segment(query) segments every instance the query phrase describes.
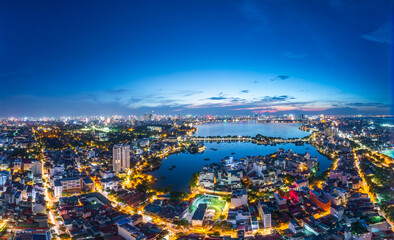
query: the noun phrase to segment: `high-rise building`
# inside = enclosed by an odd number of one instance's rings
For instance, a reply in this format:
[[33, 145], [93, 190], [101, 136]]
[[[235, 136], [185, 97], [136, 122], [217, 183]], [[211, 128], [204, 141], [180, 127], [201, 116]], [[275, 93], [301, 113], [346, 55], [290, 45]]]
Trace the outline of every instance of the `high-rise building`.
[[31, 171], [33, 176], [43, 175], [42, 174], [42, 162], [40, 161], [34, 161], [33, 160], [32, 165]]
[[125, 171], [130, 168], [130, 146], [128, 145], [116, 144], [118, 145], [114, 145], [113, 150], [113, 171], [117, 173], [120, 172]]
[[0, 171], [0, 187], [1, 187], [0, 191], [2, 191], [2, 188], [9, 179], [10, 177], [10, 173], [7, 171]]
[[263, 207], [262, 209], [262, 213], [264, 228], [271, 228], [271, 213], [267, 208]]

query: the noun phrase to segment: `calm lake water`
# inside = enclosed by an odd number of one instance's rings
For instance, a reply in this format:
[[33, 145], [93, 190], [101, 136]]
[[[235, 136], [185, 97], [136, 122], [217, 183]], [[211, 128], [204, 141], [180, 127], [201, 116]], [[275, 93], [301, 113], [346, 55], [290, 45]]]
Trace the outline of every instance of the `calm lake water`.
[[[177, 191], [185, 191], [189, 190], [189, 180], [194, 172], [201, 171], [203, 166], [212, 163], [219, 163], [224, 157], [233, 156], [236, 160], [247, 156], [266, 155], [275, 152], [280, 148], [293, 151], [302, 154], [309, 152], [313, 157], [317, 156], [320, 163], [320, 172], [325, 171], [331, 165], [331, 161], [319, 153], [316, 148], [309, 144], [305, 144], [302, 146], [297, 146], [294, 144], [279, 144], [275, 146], [271, 146], [259, 145], [248, 142], [235, 142], [213, 143], [205, 142], [206, 149], [203, 153], [193, 154], [187, 152], [170, 156], [162, 161], [162, 166], [157, 170], [150, 173], [158, 179], [156, 186], [161, 187], [173, 186], [172, 190]], [[242, 122], [216, 123], [199, 125], [195, 136], [225, 136], [230, 135], [253, 136], [260, 134], [267, 136], [287, 138], [302, 137], [309, 135], [309, 133], [299, 130], [300, 124], [280, 123], [259, 123], [255, 121]], [[172, 166], [176, 166], [171, 171]], [[208, 162], [204, 159], [210, 159]]]
[[197, 126], [198, 130], [196, 131], [195, 136], [225, 136], [229, 135], [234, 136], [234, 135], [247, 136], [255, 136], [259, 134], [266, 136], [288, 138], [301, 138], [309, 135], [309, 133], [300, 130], [299, 127], [302, 125], [298, 123], [260, 123], [256, 121], [241, 121], [239, 122], [215, 123], [203, 124]]
[[[174, 191], [185, 191], [189, 189], [188, 182], [194, 172], [201, 171], [203, 166], [212, 163], [218, 163], [222, 159], [228, 156], [233, 156], [236, 160], [247, 156], [253, 156], [260, 155], [264, 156], [277, 151], [278, 148], [282, 148], [286, 150], [290, 150], [302, 154], [309, 152], [313, 157], [317, 156], [320, 163], [320, 172], [324, 171], [331, 165], [331, 161], [317, 151], [312, 145], [306, 144], [302, 146], [297, 146], [294, 144], [279, 144], [275, 146], [271, 146], [259, 145], [248, 142], [233, 142], [229, 143], [205, 143], [206, 149], [203, 153], [196, 154], [186, 153], [181, 153], [176, 155], [172, 155], [162, 161], [162, 166], [157, 170], [150, 173], [158, 179], [156, 186], [161, 187], [172, 185]], [[173, 169], [169, 170], [173, 165], [177, 166]], [[205, 161], [206, 157], [210, 159], [209, 161]], [[166, 177], [163, 180], [162, 177]]]

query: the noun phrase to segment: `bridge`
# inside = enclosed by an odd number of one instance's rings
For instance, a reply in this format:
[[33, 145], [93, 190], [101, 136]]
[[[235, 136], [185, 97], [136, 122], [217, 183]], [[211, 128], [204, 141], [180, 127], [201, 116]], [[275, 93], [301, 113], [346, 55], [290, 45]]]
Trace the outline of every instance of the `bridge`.
[[257, 122], [262, 123], [302, 123], [307, 122], [306, 118], [305, 120], [299, 120], [301, 119], [296, 120], [284, 119], [265, 119], [267, 120], [263, 119], [258, 119]]
[[264, 144], [277, 143], [288, 143], [305, 142], [309, 142], [309, 137], [307, 138], [295, 138], [287, 139], [275, 138], [269, 139], [268, 138], [266, 142], [262, 141], [259, 141], [255, 139], [248, 137], [238, 136], [240, 137], [191, 137], [190, 139], [191, 141], [202, 142], [225, 142], [238, 141], [251, 142]]

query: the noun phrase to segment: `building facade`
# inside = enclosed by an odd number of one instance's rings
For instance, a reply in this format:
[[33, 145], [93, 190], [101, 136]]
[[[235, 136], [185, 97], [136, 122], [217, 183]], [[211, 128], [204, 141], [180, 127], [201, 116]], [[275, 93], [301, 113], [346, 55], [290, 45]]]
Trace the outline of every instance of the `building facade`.
[[124, 171], [125, 171], [130, 168], [130, 146], [128, 145], [116, 144], [118, 145], [114, 145], [113, 150], [113, 171], [117, 173]]

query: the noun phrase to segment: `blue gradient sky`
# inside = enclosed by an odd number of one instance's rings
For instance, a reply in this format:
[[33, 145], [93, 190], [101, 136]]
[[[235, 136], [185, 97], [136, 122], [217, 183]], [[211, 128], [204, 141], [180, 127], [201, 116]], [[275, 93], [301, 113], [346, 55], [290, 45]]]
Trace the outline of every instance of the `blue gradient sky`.
[[197, 1], [9, 1], [0, 3], [0, 83], [0, 116], [35, 116], [139, 114], [154, 110], [158, 113], [173, 114], [250, 114], [254, 112], [269, 113], [315, 113], [338, 114], [371, 113], [388, 114], [392, 105], [392, 53], [393, 1], [352, 0], [348, 1], [333, 0], [295, 1], [276, 0], [254, 1]]

